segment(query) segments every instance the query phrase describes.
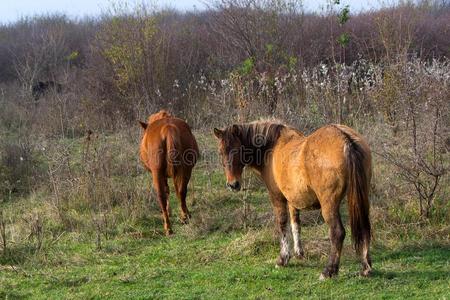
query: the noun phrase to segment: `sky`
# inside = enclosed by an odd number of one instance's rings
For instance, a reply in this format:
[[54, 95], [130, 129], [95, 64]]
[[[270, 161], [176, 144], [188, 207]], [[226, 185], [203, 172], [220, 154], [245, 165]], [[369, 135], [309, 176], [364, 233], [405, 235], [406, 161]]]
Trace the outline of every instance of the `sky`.
[[[118, 2], [113, 0], [0, 0], [0, 23], [8, 23], [16, 21], [22, 17], [50, 13], [64, 13], [70, 17], [96, 16], [100, 14], [110, 7], [112, 2]], [[182, 10], [201, 9], [205, 7], [203, 0], [158, 0], [159, 5], [168, 6]], [[359, 0], [342, 0], [343, 5], [349, 4], [352, 12], [368, 9], [375, 8], [380, 5], [380, 1]], [[326, 4], [328, 0], [303, 0], [304, 7], [309, 10], [318, 10]], [[124, 0], [130, 3], [143, 2], [134, 0]]]

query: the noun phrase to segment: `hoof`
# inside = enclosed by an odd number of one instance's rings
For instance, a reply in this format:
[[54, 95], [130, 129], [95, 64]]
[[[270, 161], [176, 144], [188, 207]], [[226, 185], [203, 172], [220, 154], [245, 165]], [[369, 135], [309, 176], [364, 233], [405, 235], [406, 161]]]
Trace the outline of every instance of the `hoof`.
[[360, 272], [360, 276], [365, 277], [370, 277], [372, 273], [372, 269], [370, 268], [366, 268], [368, 269], [365, 269]]
[[338, 274], [338, 269], [334, 267], [326, 267], [322, 273], [321, 274], [319, 278], [319, 280], [324, 280], [328, 278], [336, 277]]
[[168, 236], [174, 235], [173, 234], [173, 233], [172, 229], [169, 229], [165, 231], [165, 235]]
[[276, 262], [276, 267], [284, 267], [288, 264], [289, 260], [289, 255], [285, 256], [279, 256]]
[[331, 279], [332, 277], [336, 277], [337, 275], [338, 274], [333, 274], [333, 275], [326, 273], [321, 273], [319, 277], [319, 280], [322, 281], [327, 279]]
[[295, 251], [294, 254], [297, 259], [301, 260], [305, 258], [304, 253], [304, 251], [302, 250], [298, 251]]
[[371, 275], [372, 271], [371, 262], [370, 257], [367, 262], [363, 262], [362, 265], [362, 270], [360, 272], [360, 276], [367, 277], [369, 277]]
[[189, 212], [186, 214], [182, 214], [181, 218], [180, 219], [183, 225], [184, 224], [188, 224], [190, 219], [191, 219], [191, 215]]

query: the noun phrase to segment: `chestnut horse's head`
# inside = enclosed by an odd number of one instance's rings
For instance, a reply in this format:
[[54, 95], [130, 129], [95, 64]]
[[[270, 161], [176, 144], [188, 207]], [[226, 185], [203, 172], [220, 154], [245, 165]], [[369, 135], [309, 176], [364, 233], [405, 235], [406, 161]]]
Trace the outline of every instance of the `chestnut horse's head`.
[[219, 149], [221, 156], [222, 164], [224, 168], [226, 176], [227, 182], [227, 186], [234, 191], [239, 191], [241, 187], [241, 176], [245, 165], [242, 159], [242, 153], [243, 149], [241, 141], [239, 137], [239, 130], [238, 126], [234, 125], [226, 129], [222, 130], [214, 128], [214, 135], [218, 138], [219, 142]]

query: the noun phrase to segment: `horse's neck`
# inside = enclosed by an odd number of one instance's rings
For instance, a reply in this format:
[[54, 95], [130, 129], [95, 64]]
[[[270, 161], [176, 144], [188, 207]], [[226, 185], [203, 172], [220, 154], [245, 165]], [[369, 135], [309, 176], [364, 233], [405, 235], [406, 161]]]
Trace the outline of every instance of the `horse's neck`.
[[268, 148], [264, 147], [259, 147], [252, 144], [243, 144], [245, 150], [247, 154], [247, 155], [251, 155], [252, 158], [250, 163], [247, 164], [248, 168], [249, 167], [258, 173], [262, 173], [265, 168], [268, 161], [271, 161], [271, 152], [273, 148], [273, 147]]
[[274, 144], [265, 154], [264, 164], [258, 165], [250, 165], [251, 169], [263, 180], [268, 188], [271, 189], [276, 186], [274, 181], [273, 166], [273, 158], [276, 151], [281, 151], [281, 154], [284, 150], [284, 146], [290, 142], [295, 141], [301, 144], [306, 140], [306, 136], [301, 132], [294, 128], [288, 127], [283, 130], [282, 133]]
[[272, 151], [267, 152], [264, 159], [264, 163], [260, 164], [250, 164], [248, 167], [259, 177], [260, 177], [262, 181], [264, 181], [266, 186], [268, 187], [273, 185], [272, 161]]

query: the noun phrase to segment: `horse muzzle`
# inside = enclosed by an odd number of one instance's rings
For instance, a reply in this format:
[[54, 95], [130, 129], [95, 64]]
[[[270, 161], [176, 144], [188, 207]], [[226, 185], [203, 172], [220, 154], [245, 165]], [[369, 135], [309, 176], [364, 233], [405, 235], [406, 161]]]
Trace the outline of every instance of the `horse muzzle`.
[[231, 189], [231, 190], [236, 192], [241, 190], [241, 185], [239, 181], [233, 181], [235, 182], [229, 183], [227, 181], [227, 187]]

